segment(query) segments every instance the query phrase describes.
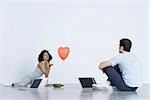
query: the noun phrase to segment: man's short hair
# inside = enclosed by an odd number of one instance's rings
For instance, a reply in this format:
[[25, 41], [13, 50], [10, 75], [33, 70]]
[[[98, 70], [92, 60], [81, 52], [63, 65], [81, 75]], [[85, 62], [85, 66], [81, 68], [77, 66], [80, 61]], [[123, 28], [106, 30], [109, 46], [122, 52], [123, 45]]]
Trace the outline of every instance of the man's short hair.
[[126, 38], [124, 38], [120, 40], [120, 47], [123, 46], [125, 51], [130, 52], [131, 46], [132, 46], [132, 42], [128, 39]]

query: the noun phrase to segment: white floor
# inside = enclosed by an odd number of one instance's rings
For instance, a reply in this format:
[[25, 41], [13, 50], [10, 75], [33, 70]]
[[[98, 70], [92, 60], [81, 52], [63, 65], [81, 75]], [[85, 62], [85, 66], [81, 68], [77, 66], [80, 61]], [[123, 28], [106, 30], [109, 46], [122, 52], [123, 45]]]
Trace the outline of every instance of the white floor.
[[64, 88], [60, 88], [46, 87], [39, 87], [38, 89], [22, 88], [16, 88], [6, 87], [0, 86], [0, 100], [150, 100], [150, 85], [142, 85], [144, 86], [140, 88], [135, 92], [124, 92], [112, 90], [111, 88], [107, 90], [99, 91], [88, 89], [82, 89], [80, 85], [74, 84], [67, 84], [63, 86], [65, 87]]

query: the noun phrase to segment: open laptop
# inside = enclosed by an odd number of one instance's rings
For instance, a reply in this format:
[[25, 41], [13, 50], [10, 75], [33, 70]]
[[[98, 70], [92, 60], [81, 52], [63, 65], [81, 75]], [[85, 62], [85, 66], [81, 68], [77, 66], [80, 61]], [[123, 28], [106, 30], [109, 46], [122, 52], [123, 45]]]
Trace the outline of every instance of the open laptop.
[[35, 79], [30, 87], [31, 88], [38, 88], [42, 80], [43, 79]]
[[[33, 88], [38, 88], [42, 80], [42, 79], [36, 79], [32, 83], [30, 87], [30, 88], [26, 88], [26, 87], [23, 88], [22, 86], [21, 88], [18, 88], [18, 90], [21, 90], [21, 91], [32, 91], [33, 90]], [[31, 89], [32, 88], [32, 89]]]
[[92, 85], [95, 84], [96, 84], [96, 82], [94, 78], [92, 77], [81, 77], [83, 78], [79, 78], [79, 82], [80, 81], [82, 87], [85, 88], [92, 88]]

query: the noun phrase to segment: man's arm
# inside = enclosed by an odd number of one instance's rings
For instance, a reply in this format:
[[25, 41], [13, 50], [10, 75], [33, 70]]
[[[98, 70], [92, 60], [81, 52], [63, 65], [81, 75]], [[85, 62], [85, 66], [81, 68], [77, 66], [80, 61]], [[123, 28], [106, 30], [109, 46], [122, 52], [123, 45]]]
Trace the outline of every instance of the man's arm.
[[101, 68], [101, 70], [107, 67], [112, 66], [112, 63], [109, 61], [105, 61], [101, 62], [99, 66], [98, 66], [100, 70]]

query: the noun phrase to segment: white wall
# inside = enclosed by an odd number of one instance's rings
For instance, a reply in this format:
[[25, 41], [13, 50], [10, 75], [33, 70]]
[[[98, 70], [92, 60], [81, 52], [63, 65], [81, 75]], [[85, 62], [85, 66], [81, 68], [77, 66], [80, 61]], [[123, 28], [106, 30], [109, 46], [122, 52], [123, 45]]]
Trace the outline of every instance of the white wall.
[[[148, 0], [147, 0], [147, 4], [148, 12], [148, 71], [149, 69], [148, 76], [150, 77], [150, 65], [149, 67], [150, 63], [149, 61], [150, 59], [150, 1]], [[149, 78], [149, 79], [150, 79], [150, 78]]]
[[[45, 0], [32, 1], [14, 0], [4, 0], [0, 2], [0, 56], [0, 83], [5, 82], [10, 82], [20, 80], [24, 76], [34, 70], [36, 66], [37, 62], [37, 57], [41, 50], [45, 49], [49, 50], [53, 57], [52, 63], [54, 64], [50, 74], [50, 82], [73, 83], [78, 83], [78, 76], [88, 76], [95, 77], [98, 83], [103, 82], [106, 78], [102, 73], [97, 67], [100, 61], [108, 59], [112, 57], [117, 54], [118, 46], [118, 42], [122, 37], [126, 37], [130, 38], [133, 42], [133, 52], [139, 57], [143, 64], [143, 83], [150, 83], [150, 71], [148, 63], [148, 50], [150, 50], [148, 46], [148, 11], [147, 7], [148, 3], [146, 0], [98, 0], [100, 1], [92, 0], [82, 0], [84, 1], [77, 0], [65, 1], [67, 0], [59, 1], [54, 0], [50, 2]], [[60, 46], [69, 46], [71, 50], [69, 57], [64, 61], [60, 59], [57, 53], [57, 48]]]

